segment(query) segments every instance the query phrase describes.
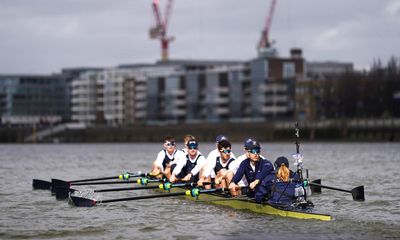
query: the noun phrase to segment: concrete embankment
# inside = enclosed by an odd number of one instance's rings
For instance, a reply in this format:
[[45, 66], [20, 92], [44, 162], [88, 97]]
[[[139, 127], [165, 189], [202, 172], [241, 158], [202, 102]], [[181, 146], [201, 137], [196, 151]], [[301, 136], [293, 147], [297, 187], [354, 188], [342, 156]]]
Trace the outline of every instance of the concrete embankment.
[[[33, 136], [29, 142], [140, 142], [160, 142], [167, 135], [172, 135], [176, 137], [177, 141], [181, 141], [183, 136], [189, 133], [195, 136], [199, 141], [214, 141], [215, 137], [220, 134], [226, 135], [233, 141], [241, 142], [245, 138], [251, 136], [263, 141], [294, 141], [294, 122], [288, 122], [262, 123], [254, 123], [250, 124], [242, 123], [210, 124], [184, 124], [178, 125], [156, 126], [141, 125], [126, 127], [91, 126], [86, 128], [73, 129], [65, 128], [65, 131], [54, 131], [54, 134], [38, 139]], [[348, 121], [338, 120], [330, 120], [314, 122], [300, 122], [301, 138], [304, 141], [392, 141], [400, 142], [400, 119], [378, 120], [361, 120]], [[0, 128], [0, 142], [24, 142], [29, 134], [32, 134], [32, 130], [28, 129]]]

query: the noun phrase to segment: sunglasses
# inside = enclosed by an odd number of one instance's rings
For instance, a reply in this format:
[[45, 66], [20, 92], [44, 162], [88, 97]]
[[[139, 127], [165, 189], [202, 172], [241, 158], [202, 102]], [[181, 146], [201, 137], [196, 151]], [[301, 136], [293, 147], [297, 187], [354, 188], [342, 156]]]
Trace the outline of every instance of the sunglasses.
[[175, 142], [166, 142], [166, 144], [165, 142], [166, 146], [175, 146]]
[[259, 154], [260, 152], [260, 148], [255, 148], [247, 151], [247, 152], [254, 154]]
[[220, 152], [225, 154], [229, 154], [233, 151], [230, 149], [222, 149], [224, 150], [220, 150]]
[[198, 147], [198, 145], [190, 145], [189, 144], [188, 149], [197, 149]]

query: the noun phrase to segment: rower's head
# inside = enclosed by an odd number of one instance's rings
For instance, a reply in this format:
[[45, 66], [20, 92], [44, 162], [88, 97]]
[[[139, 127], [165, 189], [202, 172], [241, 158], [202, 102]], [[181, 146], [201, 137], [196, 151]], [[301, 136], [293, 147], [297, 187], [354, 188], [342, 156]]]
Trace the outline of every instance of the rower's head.
[[261, 148], [261, 147], [258, 141], [254, 139], [252, 139], [252, 140], [248, 142], [246, 148], [245, 146], [246, 152], [246, 156], [251, 159], [250, 160], [254, 161], [258, 161], [260, 156]]
[[225, 161], [230, 159], [231, 153], [231, 144], [230, 142], [226, 140], [221, 140], [223, 141], [219, 142], [217, 146], [220, 153], [220, 155], [221, 159], [225, 160]]
[[285, 182], [289, 181], [290, 173], [289, 166], [289, 162], [287, 158], [283, 156], [277, 158], [274, 164], [276, 175], [278, 179]]
[[222, 135], [218, 135], [216, 138], [216, 142], [217, 148], [219, 143], [220, 142], [224, 140], [228, 141], [228, 138], [226, 136]]
[[244, 144], [244, 148], [246, 152], [253, 143], [254, 140], [255, 142], [255, 138], [250, 137], [246, 139], [245, 138]]
[[185, 147], [186, 146], [189, 140], [195, 139], [195, 137], [194, 136], [190, 134], [186, 134], [183, 139], [184, 143]]
[[171, 136], [168, 136], [164, 138], [164, 143], [163, 145], [167, 152], [168, 151], [170, 153], [174, 151], [175, 151], [176, 147], [176, 145], [175, 138]]
[[187, 151], [189, 155], [193, 156], [197, 155], [198, 148], [198, 144], [197, 140], [193, 139], [192, 139], [188, 141], [186, 145]]

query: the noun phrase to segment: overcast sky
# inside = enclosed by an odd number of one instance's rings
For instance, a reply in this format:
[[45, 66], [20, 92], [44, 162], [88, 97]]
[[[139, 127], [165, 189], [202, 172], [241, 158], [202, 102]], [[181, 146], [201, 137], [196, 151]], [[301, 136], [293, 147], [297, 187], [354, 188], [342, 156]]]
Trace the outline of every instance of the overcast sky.
[[[155, 22], [151, 6], [152, 0], [0, 0], [0, 74], [15, 73], [46, 73], [59, 72], [62, 68], [88, 66], [108, 67], [130, 63], [153, 63], [160, 58], [160, 44], [158, 40], [150, 40], [148, 34], [149, 29]], [[380, 58], [384, 63], [392, 56], [400, 57], [400, 0], [278, 0], [270, 34], [281, 56], [287, 56], [291, 47], [302, 47], [304, 57], [309, 61], [325, 61], [330, 60], [352, 62], [358, 69], [370, 66], [374, 59]], [[256, 46], [265, 22], [271, 0], [175, 0], [169, 26], [169, 34], [177, 39], [170, 44], [170, 59], [207, 59], [248, 60], [256, 57]], [[167, 0], [160, 0], [163, 12]]]

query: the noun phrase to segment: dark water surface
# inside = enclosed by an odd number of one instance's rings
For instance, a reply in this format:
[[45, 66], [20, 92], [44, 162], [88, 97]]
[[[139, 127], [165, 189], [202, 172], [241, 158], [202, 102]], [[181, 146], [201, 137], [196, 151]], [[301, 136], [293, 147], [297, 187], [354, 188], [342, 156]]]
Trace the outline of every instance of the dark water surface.
[[[365, 186], [366, 202], [356, 202], [352, 200], [351, 194], [328, 190], [323, 190], [323, 194], [311, 196], [319, 212], [330, 213], [335, 217], [335, 221], [325, 222], [310, 220], [301, 220], [258, 214], [190, 201], [176, 197], [135, 201], [110, 203], [90, 208], [78, 208], [68, 205], [66, 201], [56, 201], [49, 191], [32, 190], [32, 178], [47, 180], [58, 178], [66, 180], [117, 175], [126, 171], [148, 171], [160, 148], [160, 144], [138, 144], [86, 144], [22, 145], [0, 145], [0, 239], [289, 239], [400, 239], [400, 144], [378, 143], [303, 143], [301, 147], [304, 157], [304, 166], [310, 170], [310, 179], [322, 178], [323, 184], [348, 189], [361, 185]], [[291, 156], [295, 149], [294, 143], [264, 143], [262, 153], [271, 160], [281, 155]], [[103, 199], [154, 194], [151, 190], [131, 192], [116, 192], [104, 193], [96, 196]], [[200, 145], [201, 151], [205, 154], [214, 147], [212, 143]], [[234, 144], [233, 149], [236, 156], [241, 154], [241, 144]]]

